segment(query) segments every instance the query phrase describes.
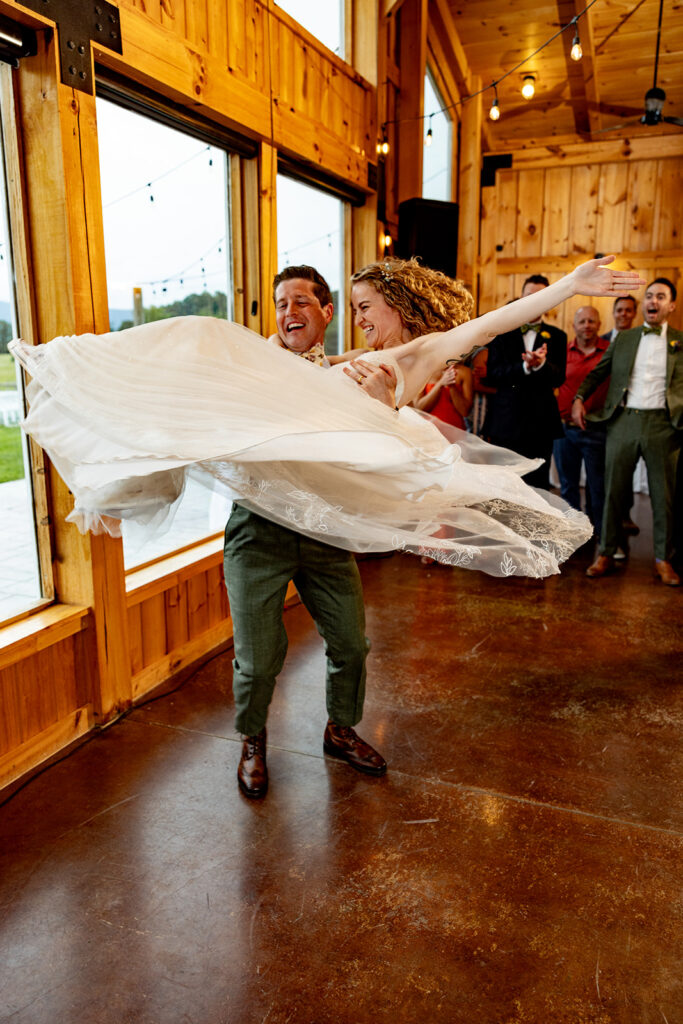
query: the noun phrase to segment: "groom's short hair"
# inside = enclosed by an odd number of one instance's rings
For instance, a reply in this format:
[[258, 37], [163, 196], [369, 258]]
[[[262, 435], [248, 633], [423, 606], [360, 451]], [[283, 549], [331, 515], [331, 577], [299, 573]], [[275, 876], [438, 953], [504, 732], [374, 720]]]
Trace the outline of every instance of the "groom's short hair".
[[669, 288], [671, 295], [671, 301], [675, 302], [677, 298], [677, 291], [676, 287], [672, 281], [666, 277], [661, 276], [654, 279], [647, 287], [646, 292], [653, 284], [663, 284]]
[[316, 269], [308, 265], [288, 266], [275, 275], [273, 282], [273, 297], [274, 301], [277, 288], [283, 281], [295, 279], [304, 279], [312, 282], [314, 286], [313, 291], [321, 306], [333, 304], [333, 301], [329, 286], [326, 281]]

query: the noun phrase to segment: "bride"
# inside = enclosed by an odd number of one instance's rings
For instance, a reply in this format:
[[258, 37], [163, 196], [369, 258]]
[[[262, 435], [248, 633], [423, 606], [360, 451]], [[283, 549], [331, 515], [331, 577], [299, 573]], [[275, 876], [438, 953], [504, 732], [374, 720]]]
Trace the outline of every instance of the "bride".
[[[336, 546], [355, 551], [407, 550], [426, 554], [448, 564], [478, 568], [495, 575], [547, 576], [591, 535], [589, 521], [552, 496], [531, 489], [520, 478], [537, 463], [460, 433], [451, 444], [428, 418], [407, 407], [436, 370], [504, 332], [537, 319], [549, 309], [577, 294], [617, 297], [644, 283], [635, 272], [610, 270], [614, 256], [587, 262], [549, 287], [457, 326], [386, 348], [330, 370], [290, 355], [242, 326], [217, 319], [191, 316], [153, 322], [119, 332], [56, 338], [45, 346], [13, 341], [9, 349], [33, 378], [27, 388], [30, 410], [23, 428], [44, 448], [75, 497], [74, 509], [68, 518], [81, 528], [118, 535], [121, 518], [160, 525], [182, 492], [186, 476], [190, 473], [265, 517]], [[396, 381], [396, 410], [364, 394], [364, 379], [379, 362]]]

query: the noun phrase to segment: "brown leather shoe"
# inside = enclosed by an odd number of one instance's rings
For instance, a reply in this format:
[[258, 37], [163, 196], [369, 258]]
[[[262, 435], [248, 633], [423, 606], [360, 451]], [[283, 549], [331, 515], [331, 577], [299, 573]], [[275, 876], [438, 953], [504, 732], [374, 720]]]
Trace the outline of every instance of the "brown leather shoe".
[[268, 787], [268, 774], [266, 760], [266, 743], [267, 735], [265, 726], [256, 736], [244, 737], [241, 757], [237, 771], [238, 784], [241, 791], [246, 797], [253, 799], [261, 798], [266, 794]]
[[672, 586], [679, 586], [681, 582], [680, 578], [668, 561], [657, 559], [655, 561], [655, 571], [665, 585]]
[[328, 720], [324, 735], [323, 749], [328, 755], [342, 760], [349, 764], [357, 770], [364, 773], [377, 776], [383, 775], [387, 768], [386, 761], [377, 751], [359, 737], [352, 727], [340, 726]]
[[636, 523], [632, 519], [628, 518], [622, 521], [621, 528], [623, 533], [634, 536], [640, 534], [640, 529]]
[[598, 578], [606, 575], [614, 571], [614, 560], [612, 556], [602, 555], [598, 555], [594, 562], [586, 569], [586, 576], [593, 578]]

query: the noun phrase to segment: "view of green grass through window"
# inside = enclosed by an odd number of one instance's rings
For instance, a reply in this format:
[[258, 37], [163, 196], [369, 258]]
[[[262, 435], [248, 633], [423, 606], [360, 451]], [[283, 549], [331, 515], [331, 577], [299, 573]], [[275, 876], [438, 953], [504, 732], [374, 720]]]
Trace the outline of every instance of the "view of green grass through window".
[[[110, 323], [113, 332], [138, 324], [177, 316], [194, 315], [232, 318], [231, 297], [230, 216], [226, 152], [190, 135], [98, 98], [97, 118]], [[159, 536], [140, 540], [139, 532], [125, 524], [123, 529], [125, 566], [129, 569], [222, 530], [228, 513], [228, 501], [213, 495], [199, 484], [189, 480], [167, 531]]]

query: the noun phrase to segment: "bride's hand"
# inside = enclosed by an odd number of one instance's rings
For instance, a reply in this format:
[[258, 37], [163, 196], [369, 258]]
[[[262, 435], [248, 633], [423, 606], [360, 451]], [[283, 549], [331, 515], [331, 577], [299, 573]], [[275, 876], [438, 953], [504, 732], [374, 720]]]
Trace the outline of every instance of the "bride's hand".
[[632, 290], [648, 283], [636, 271], [630, 270], [623, 271], [611, 269], [607, 266], [615, 260], [615, 255], [610, 255], [591, 260], [577, 267], [571, 274], [573, 281], [574, 293], [578, 295], [616, 297], [625, 296]]

